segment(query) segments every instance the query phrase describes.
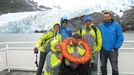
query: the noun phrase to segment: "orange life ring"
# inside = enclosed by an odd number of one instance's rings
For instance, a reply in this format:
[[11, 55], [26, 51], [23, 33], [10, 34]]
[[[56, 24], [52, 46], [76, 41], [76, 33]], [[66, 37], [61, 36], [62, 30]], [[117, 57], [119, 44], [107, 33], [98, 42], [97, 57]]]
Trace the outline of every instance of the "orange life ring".
[[81, 39], [80, 38], [81, 44], [85, 50], [85, 52], [84, 56], [80, 57], [82, 58], [77, 58], [73, 56], [67, 52], [67, 47], [70, 42], [71, 42], [71, 38], [67, 38], [69, 39], [65, 39], [61, 44], [61, 51], [63, 56], [71, 62], [78, 64], [83, 64], [87, 62], [91, 59], [92, 54], [91, 51], [92, 51], [89, 46], [88, 43]]

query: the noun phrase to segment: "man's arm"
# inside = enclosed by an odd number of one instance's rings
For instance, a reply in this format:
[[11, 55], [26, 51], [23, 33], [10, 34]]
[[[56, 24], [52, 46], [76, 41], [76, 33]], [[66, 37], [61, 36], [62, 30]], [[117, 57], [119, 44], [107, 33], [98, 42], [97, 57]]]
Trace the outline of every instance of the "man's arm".
[[116, 29], [116, 35], [117, 41], [115, 47], [115, 49], [119, 49], [122, 45], [124, 40], [122, 29], [120, 24], [117, 24]]

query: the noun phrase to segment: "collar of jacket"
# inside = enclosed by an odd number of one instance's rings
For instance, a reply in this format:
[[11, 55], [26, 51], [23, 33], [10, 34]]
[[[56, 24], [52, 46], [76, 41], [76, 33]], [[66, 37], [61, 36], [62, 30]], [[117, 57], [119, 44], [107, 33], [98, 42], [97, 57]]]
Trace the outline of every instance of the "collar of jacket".
[[61, 29], [66, 29], [66, 27], [61, 26]]
[[114, 19], [112, 19], [111, 22], [107, 22], [103, 21], [103, 24], [106, 25], [112, 25], [110, 24], [114, 23]]

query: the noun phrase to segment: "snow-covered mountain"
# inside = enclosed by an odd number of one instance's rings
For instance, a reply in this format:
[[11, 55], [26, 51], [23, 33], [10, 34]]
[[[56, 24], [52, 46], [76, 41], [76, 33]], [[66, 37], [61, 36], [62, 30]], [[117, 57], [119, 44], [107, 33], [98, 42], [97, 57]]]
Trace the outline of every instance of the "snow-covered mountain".
[[134, 6], [134, 0], [32, 0], [36, 2], [37, 2], [38, 5], [41, 5], [46, 6], [52, 8], [58, 8], [63, 9], [74, 10], [78, 9], [79, 10], [87, 10], [88, 12], [91, 11], [89, 12], [93, 11], [91, 12], [106, 10], [111, 10], [118, 14], [119, 15], [123, 15], [119, 12], [121, 11], [125, 11], [124, 10], [130, 9], [130, 6]]
[[[130, 6], [134, 6], [134, 0], [30, 0], [37, 3], [37, 6], [43, 6], [48, 7], [53, 9], [44, 10], [45, 11], [24, 12], [16, 13], [11, 13], [5, 14], [0, 16], [0, 33], [13, 33], [20, 32], [25, 33], [34, 32], [36, 30], [40, 31], [45, 30], [47, 30], [51, 28], [51, 23], [55, 21], [60, 21], [60, 18], [63, 16], [67, 16], [68, 18], [69, 19], [77, 17], [84, 15], [90, 14], [94, 12], [99, 12], [103, 10], [110, 10], [114, 12], [120, 16], [122, 16], [123, 12], [124, 11], [131, 8]], [[41, 9], [43, 10], [43, 8]]]

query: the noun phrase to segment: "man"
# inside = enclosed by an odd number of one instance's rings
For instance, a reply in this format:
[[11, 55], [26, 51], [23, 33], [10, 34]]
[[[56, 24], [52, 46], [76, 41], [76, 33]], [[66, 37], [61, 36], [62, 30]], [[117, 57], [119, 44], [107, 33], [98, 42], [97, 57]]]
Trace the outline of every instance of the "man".
[[103, 17], [103, 21], [100, 25], [100, 31], [101, 29], [103, 43], [101, 52], [100, 53], [101, 67], [102, 75], [107, 75], [107, 61], [109, 58], [112, 68], [112, 75], [119, 75], [118, 66], [118, 51], [122, 44], [124, 40], [122, 31], [121, 26], [121, 25], [113, 20], [112, 15], [110, 12], [104, 12]]
[[60, 22], [61, 24], [60, 32], [62, 36], [62, 40], [66, 39], [67, 38], [72, 36], [72, 32], [70, 28], [68, 26], [67, 28], [68, 22], [68, 21], [66, 17], [62, 17]]
[[53, 26], [52, 30], [51, 30], [43, 35], [39, 40], [37, 43], [35, 48], [34, 49], [34, 53], [38, 53], [38, 50], [40, 50], [40, 54], [39, 65], [37, 70], [36, 75], [41, 75], [45, 60], [47, 54], [50, 50], [50, 44], [51, 40], [56, 39], [61, 42], [62, 41], [62, 37], [60, 33], [59, 35], [59, 32], [60, 26], [58, 22], [55, 22], [52, 24]]
[[[98, 28], [95, 26], [94, 26], [91, 16], [88, 16], [88, 15], [84, 17], [84, 24], [83, 29], [82, 27], [79, 31], [78, 29], [78, 32], [81, 36], [81, 38], [88, 42], [89, 45], [92, 49], [92, 58], [91, 62], [88, 63], [91, 63], [91, 75], [97, 75], [97, 71], [98, 67], [97, 68], [98, 64], [98, 54], [101, 49], [102, 43], [102, 38], [101, 33], [99, 29], [100, 28]], [[90, 69], [89, 71], [89, 75], [90, 75]]]
[[[65, 58], [64, 61], [64, 68], [63, 75], [88, 75], [88, 66], [89, 68], [88, 63], [78, 64], [72, 62]], [[71, 55], [77, 58], [77, 59], [81, 59], [79, 58], [82, 57], [85, 53], [85, 51], [81, 43], [79, 34], [75, 34], [71, 37], [71, 41], [70, 41], [68, 46], [67, 47], [67, 52]]]

